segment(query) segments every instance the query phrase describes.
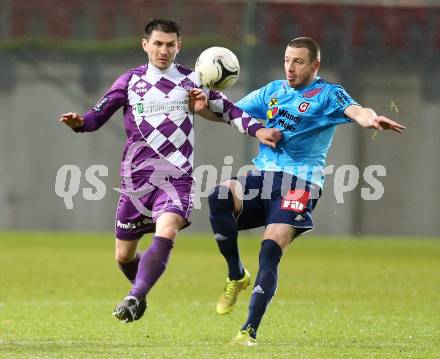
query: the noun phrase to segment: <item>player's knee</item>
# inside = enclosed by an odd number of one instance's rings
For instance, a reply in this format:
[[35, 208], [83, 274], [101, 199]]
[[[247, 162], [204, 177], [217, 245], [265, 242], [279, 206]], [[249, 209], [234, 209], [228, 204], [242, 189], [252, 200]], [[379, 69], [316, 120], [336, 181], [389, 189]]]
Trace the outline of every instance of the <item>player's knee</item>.
[[138, 241], [133, 241], [121, 240], [117, 238], [116, 237], [115, 252], [115, 259], [119, 264], [123, 264], [131, 262], [136, 256], [137, 253]]
[[265, 239], [262, 243], [261, 249], [259, 255], [259, 262], [260, 270], [263, 271], [269, 270], [270, 271], [274, 270], [278, 265], [282, 256], [283, 252], [282, 248], [276, 241], [269, 239]]
[[133, 254], [128, 251], [124, 250], [117, 250], [115, 254], [115, 260], [120, 264], [125, 264], [130, 262], [135, 258], [135, 254]]
[[156, 231], [155, 235], [158, 236], [172, 240], [175, 240], [176, 237], [178, 232], [178, 227], [175, 225], [173, 225], [169, 224], [171, 225], [166, 225], [158, 227], [156, 227]]
[[208, 197], [208, 202], [211, 214], [214, 214], [218, 212], [221, 212], [226, 209], [229, 210], [233, 210], [234, 206], [233, 196], [228, 186], [221, 184], [223, 185], [218, 185], [214, 187]]

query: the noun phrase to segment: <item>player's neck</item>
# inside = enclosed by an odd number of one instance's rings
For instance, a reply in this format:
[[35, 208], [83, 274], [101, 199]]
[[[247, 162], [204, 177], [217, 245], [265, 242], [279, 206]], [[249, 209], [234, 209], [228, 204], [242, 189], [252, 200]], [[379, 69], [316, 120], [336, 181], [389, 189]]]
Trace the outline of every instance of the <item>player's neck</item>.
[[318, 76], [316, 75], [312, 77], [307, 81], [304, 84], [294, 87], [295, 90], [300, 91], [308, 87], [314, 83], [316, 80], [317, 82]]
[[175, 63], [173, 61], [170, 66], [164, 69], [160, 69], [152, 64], [153, 63], [149, 62], [147, 64], [148, 69], [153, 72], [165, 74], [169, 72], [175, 67]]

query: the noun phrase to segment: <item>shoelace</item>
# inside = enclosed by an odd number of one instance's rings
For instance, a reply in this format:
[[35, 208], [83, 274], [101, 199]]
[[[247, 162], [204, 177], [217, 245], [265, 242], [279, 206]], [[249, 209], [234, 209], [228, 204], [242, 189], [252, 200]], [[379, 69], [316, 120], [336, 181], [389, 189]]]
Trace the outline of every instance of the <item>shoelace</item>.
[[243, 333], [249, 334], [252, 339], [255, 339], [255, 330], [249, 325], [248, 325], [245, 330], [240, 331]]
[[236, 294], [240, 289], [240, 284], [238, 283], [232, 283], [234, 282], [230, 283], [230, 284], [225, 286], [225, 298], [226, 296], [229, 300], [229, 296], [230, 297]]

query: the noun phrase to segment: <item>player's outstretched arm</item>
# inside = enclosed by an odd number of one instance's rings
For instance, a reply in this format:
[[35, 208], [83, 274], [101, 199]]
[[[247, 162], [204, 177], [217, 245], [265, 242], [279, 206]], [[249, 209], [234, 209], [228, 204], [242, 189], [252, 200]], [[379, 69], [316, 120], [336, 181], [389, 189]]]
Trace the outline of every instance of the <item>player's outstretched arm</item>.
[[[226, 123], [221, 115], [214, 112], [210, 110], [208, 106], [207, 97], [202, 90], [198, 89], [191, 89], [189, 95], [189, 106], [191, 111], [196, 113], [202, 117], [208, 120], [215, 122], [219, 122]], [[269, 146], [275, 149], [277, 142], [281, 140], [282, 136], [281, 132], [277, 129], [269, 128], [264, 128], [261, 124], [261, 127], [256, 130], [255, 135], [261, 143]]]
[[[212, 111], [216, 116], [220, 117], [223, 121], [236, 128], [241, 133], [245, 133], [254, 137], [256, 136], [256, 131], [264, 127], [264, 125], [244, 111], [227, 98], [225, 95], [218, 91], [210, 90], [208, 96], [208, 109]], [[217, 122], [217, 119], [211, 116], [206, 116], [211, 120]]]
[[[275, 148], [277, 143], [281, 140], [282, 136], [281, 132], [277, 129], [273, 128], [265, 128], [263, 127], [258, 129], [255, 133], [255, 137], [263, 144]], [[196, 113], [206, 119], [214, 122], [218, 122], [225, 123], [222, 117], [213, 112], [208, 108], [206, 108], [201, 111]]]
[[367, 128], [373, 128], [377, 130], [392, 130], [399, 133], [402, 133], [406, 127], [384, 116], [377, 115], [375, 111], [369, 108], [365, 108], [358, 105], [350, 105], [344, 110], [345, 115], [351, 119], [356, 122], [361, 126]]
[[207, 108], [201, 111], [198, 111], [197, 114], [207, 120], [214, 122], [222, 123], [227, 124], [223, 119], [222, 116], [216, 114]]
[[59, 120], [59, 122], [66, 124], [69, 127], [73, 129], [82, 127], [84, 124], [84, 118], [77, 113], [70, 112], [68, 113], [62, 114]]

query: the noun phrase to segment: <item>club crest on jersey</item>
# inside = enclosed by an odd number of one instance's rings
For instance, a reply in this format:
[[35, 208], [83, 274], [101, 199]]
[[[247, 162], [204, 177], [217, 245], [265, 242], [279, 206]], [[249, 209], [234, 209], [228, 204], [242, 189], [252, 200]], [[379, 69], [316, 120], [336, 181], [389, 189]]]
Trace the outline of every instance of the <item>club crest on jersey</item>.
[[310, 192], [305, 190], [299, 189], [291, 190], [283, 197], [281, 204], [281, 209], [286, 210], [292, 211], [298, 213], [303, 213], [305, 210], [310, 197]]
[[305, 113], [309, 108], [310, 107], [310, 103], [308, 102], [301, 102], [298, 107], [298, 109], [301, 113]]
[[135, 92], [138, 96], [142, 97], [149, 91], [152, 86], [152, 85], [142, 79], [139, 79], [131, 88], [131, 90]]
[[274, 107], [274, 108], [268, 110], [267, 114], [267, 118], [269, 119], [273, 119], [276, 115], [278, 112], [278, 107]]
[[269, 107], [275, 106], [278, 105], [278, 99], [276, 98], [271, 98], [269, 101]]

